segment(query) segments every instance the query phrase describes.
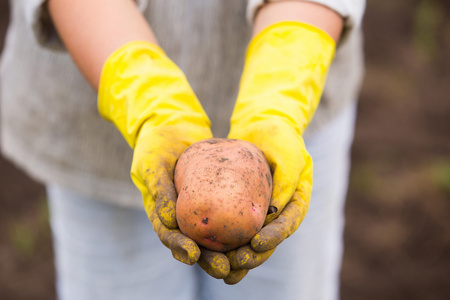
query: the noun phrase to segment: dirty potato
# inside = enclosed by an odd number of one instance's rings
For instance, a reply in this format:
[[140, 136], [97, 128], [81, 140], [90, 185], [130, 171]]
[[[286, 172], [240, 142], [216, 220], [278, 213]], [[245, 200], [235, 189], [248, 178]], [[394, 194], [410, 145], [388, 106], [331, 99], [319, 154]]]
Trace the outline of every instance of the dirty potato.
[[272, 179], [269, 166], [262, 152], [254, 145], [246, 141], [215, 138], [201, 141], [190, 146], [178, 160], [175, 170], [174, 179], [178, 197], [176, 208], [176, 213], [178, 225], [181, 231], [199, 244], [211, 250], [223, 252], [231, 250], [248, 243], [251, 239], [262, 227], [266, 216], [272, 193]]

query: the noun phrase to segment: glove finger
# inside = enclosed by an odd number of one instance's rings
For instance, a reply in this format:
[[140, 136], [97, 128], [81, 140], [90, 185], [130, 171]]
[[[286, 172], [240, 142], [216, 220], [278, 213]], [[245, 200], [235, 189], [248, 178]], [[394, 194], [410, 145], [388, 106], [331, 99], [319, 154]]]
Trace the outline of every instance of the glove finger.
[[225, 253], [226, 257], [227, 257], [230, 264], [231, 270], [239, 270], [240, 268], [237, 262], [236, 255], [237, 250], [233, 250]]
[[166, 228], [173, 229], [178, 227], [176, 219], [176, 205], [177, 195], [173, 181], [173, 177], [168, 174], [167, 170], [158, 176], [158, 181], [157, 183], [158, 189], [156, 197], [155, 206], [156, 211], [159, 218]]
[[202, 269], [208, 274], [213, 277], [217, 279], [225, 279], [229, 275], [230, 271], [230, 264], [225, 254], [219, 252], [211, 251], [201, 246], [201, 254], [199, 259], [197, 262]]
[[241, 269], [238, 264], [236, 255], [237, 251], [238, 250], [234, 250], [230, 251], [225, 253], [225, 254], [229, 260], [231, 269], [229, 274], [228, 275], [224, 280], [225, 284], [231, 285], [235, 284], [239, 282], [245, 277], [249, 270], [245, 269]]
[[229, 285], [233, 285], [238, 283], [239, 282], [246, 276], [249, 271], [249, 270], [244, 269], [241, 269], [237, 270], [231, 270], [229, 274], [225, 279], [224, 277], [224, 282]]
[[286, 206], [277, 219], [274, 220], [259, 231], [252, 239], [250, 243], [253, 249], [258, 252], [265, 252], [275, 248], [284, 240], [290, 236], [299, 226], [305, 216], [309, 206], [309, 198], [305, 202], [299, 193], [295, 193], [291, 202]]
[[161, 222], [158, 216], [154, 212], [151, 216], [150, 220], [152, 223], [155, 231], [163, 244], [171, 250], [173, 257], [179, 261], [189, 265], [195, 264], [198, 260], [201, 254], [201, 252], [197, 244], [191, 239], [182, 234], [179, 229], [167, 229]]
[[236, 251], [236, 255], [235, 259], [240, 270], [241, 269], [252, 269], [257, 267], [264, 263], [271, 256], [275, 250], [275, 248], [269, 250], [264, 252], [257, 252], [252, 249], [249, 244], [241, 247]]

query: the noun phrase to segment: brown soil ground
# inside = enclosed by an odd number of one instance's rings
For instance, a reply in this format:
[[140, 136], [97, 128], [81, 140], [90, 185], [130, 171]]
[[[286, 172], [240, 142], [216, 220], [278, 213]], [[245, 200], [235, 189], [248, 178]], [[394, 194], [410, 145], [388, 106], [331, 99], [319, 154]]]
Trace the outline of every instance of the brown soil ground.
[[[362, 91], [353, 151], [353, 162], [348, 199], [346, 208], [345, 253], [343, 262], [341, 295], [343, 300], [376, 299], [450, 299], [450, 87], [450, 2], [445, 0], [418, 0], [376, 1], [369, 1], [364, 23], [366, 58], [366, 77]], [[55, 299], [54, 284], [53, 257], [44, 188], [0, 157], [0, 299]], [[8, 18], [7, 2], [0, 0], [0, 50]]]

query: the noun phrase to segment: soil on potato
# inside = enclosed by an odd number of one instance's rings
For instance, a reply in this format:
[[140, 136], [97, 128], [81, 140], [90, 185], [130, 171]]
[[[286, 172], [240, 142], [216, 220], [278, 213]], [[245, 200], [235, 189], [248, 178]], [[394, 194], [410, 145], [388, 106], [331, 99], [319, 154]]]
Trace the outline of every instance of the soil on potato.
[[[450, 201], [450, 103], [449, 99], [450, 65], [450, 2], [445, 0], [419, 0], [375, 1], [369, 0], [364, 23], [366, 59], [366, 76], [362, 92], [352, 157], [353, 161], [348, 199], [346, 207], [345, 250], [343, 262], [341, 295], [344, 300], [375, 299], [450, 299]], [[55, 299], [51, 240], [43, 186], [33, 181], [8, 162], [0, 157], [0, 299]], [[7, 0], [0, 0], [0, 50], [8, 18]]]

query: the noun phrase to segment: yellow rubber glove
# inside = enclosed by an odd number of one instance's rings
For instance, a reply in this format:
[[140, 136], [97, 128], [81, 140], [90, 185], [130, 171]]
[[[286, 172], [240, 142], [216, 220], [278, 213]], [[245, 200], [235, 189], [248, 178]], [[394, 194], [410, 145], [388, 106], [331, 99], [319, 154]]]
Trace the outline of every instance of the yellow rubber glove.
[[250, 247], [245, 246], [228, 255], [232, 271], [230, 275], [259, 266], [269, 258], [275, 248], [298, 228], [308, 210], [311, 194], [313, 169], [312, 160], [306, 149], [302, 136], [312, 118], [321, 97], [327, 73], [335, 52], [335, 42], [329, 35], [314, 26], [297, 22], [287, 21], [271, 25], [252, 39], [247, 51], [245, 65], [240, 84], [240, 90], [232, 117], [229, 138], [240, 139], [251, 142], [262, 150], [273, 172], [273, 193], [269, 210], [264, 226], [258, 234], [251, 240]]
[[[163, 244], [170, 248], [174, 257], [187, 264], [192, 265], [199, 259], [201, 252], [196, 243], [182, 234], [177, 227], [175, 208], [177, 196], [173, 181], [173, 172], [177, 159], [186, 148], [197, 141], [212, 137], [209, 120], [182, 72], [164, 53], [158, 46], [145, 42], [138, 41], [126, 44], [117, 50], [107, 59], [102, 72], [99, 91], [98, 106], [101, 116], [114, 123], [134, 151], [131, 172], [132, 180], [142, 193], [145, 209], [152, 224]], [[211, 263], [214, 268], [221, 270], [224, 266]]]

